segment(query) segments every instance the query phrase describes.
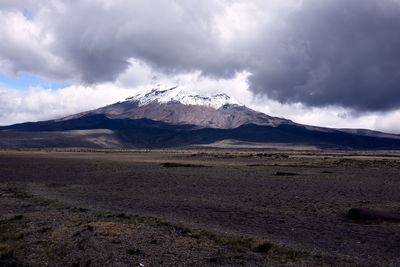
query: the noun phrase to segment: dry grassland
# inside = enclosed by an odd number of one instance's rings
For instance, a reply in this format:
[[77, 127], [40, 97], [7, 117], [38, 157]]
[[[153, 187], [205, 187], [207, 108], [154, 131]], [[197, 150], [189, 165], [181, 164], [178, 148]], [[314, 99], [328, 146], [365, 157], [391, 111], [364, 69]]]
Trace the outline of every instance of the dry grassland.
[[27, 265], [101, 266], [113, 263], [117, 266], [147, 266], [183, 264], [188, 266], [221, 265], [379, 265], [398, 265], [400, 261], [400, 223], [382, 219], [374, 220], [356, 220], [346, 216], [349, 209], [357, 207], [400, 214], [400, 153], [395, 151], [290, 151], [246, 150], [101, 150], [69, 149], [63, 150], [0, 151], [0, 265], [10, 266]]

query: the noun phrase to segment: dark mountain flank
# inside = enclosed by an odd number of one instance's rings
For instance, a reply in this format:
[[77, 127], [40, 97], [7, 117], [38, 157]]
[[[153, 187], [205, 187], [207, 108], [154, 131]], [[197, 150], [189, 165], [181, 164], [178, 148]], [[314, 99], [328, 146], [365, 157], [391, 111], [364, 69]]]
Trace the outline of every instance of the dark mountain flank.
[[255, 143], [269, 145], [302, 146], [318, 148], [341, 149], [400, 149], [400, 136], [365, 130], [345, 130], [308, 126], [295, 123], [289, 120], [273, 117], [247, 108], [224, 94], [207, 97], [187, 94], [175, 88], [167, 90], [154, 89], [151, 91], [105, 107], [56, 120], [22, 123], [4, 127], [0, 127], [0, 147], [5, 148], [79, 147], [104, 148], [158, 148], [212, 145], [225, 140], [231, 140], [245, 145]]

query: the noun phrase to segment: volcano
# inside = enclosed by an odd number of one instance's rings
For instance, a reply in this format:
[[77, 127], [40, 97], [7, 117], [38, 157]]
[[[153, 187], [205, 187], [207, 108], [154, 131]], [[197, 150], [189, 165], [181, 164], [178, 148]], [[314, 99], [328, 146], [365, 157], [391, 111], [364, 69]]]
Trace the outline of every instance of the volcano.
[[242, 125], [249, 124], [277, 126], [283, 123], [288, 124], [292, 123], [288, 120], [271, 117], [263, 113], [255, 111], [244, 106], [234, 99], [225, 94], [218, 94], [206, 97], [205, 96], [193, 95], [177, 87], [165, 89], [156, 88], [151, 90], [126, 99], [125, 101], [117, 103], [91, 111], [85, 112], [64, 118], [63, 120], [68, 120], [90, 115], [97, 115], [102, 114], [111, 119], [128, 119], [135, 120], [144, 118], [176, 125], [193, 125], [199, 128], [207, 128], [230, 129], [236, 128]]
[[0, 147], [5, 148], [81, 147], [100, 148], [156, 148], [179, 147], [240, 147], [275, 148], [342, 149], [400, 149], [400, 136], [373, 131], [357, 129], [337, 129], [309, 126], [296, 123], [290, 120], [269, 116], [251, 109], [225, 94], [219, 94], [208, 96], [195, 95], [177, 87], [167, 89], [155, 88], [111, 105], [54, 120], [24, 123], [0, 127]]

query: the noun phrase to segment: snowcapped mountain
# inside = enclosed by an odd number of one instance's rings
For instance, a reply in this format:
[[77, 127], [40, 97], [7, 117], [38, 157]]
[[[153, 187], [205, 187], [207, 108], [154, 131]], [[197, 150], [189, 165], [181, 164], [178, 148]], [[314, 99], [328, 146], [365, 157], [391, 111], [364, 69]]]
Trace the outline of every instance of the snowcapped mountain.
[[107, 148], [155, 148], [197, 146], [207, 145], [213, 147], [232, 145], [244, 147], [259, 146], [276, 147], [276, 146], [309, 148], [352, 149], [400, 149], [400, 136], [356, 129], [334, 129], [297, 124], [289, 120], [269, 116], [265, 114], [248, 108], [225, 94], [206, 96], [193, 95], [177, 87], [171, 88], [157, 88], [144, 92], [120, 102], [96, 109], [55, 120], [18, 124], [0, 127], [0, 148], [53, 147], [84, 147]]
[[200, 127], [227, 129], [235, 128], [250, 123], [260, 125], [278, 126], [283, 123], [288, 124], [293, 124], [291, 121], [269, 116], [263, 113], [252, 110], [241, 104], [236, 100], [225, 94], [218, 94], [210, 96], [206, 96], [194, 95], [183, 89], [176, 87], [166, 89], [158, 87], [149, 91], [143, 92], [120, 102], [94, 110], [77, 114], [62, 119], [65, 120], [71, 119], [93, 114], [104, 114], [107, 118], [114, 119], [140, 119], [144, 118], [167, 123], [180, 125], [185, 124], [193, 125]]
[[178, 86], [172, 87], [173, 88], [164, 89], [160, 87], [155, 88], [150, 91], [140, 93], [135, 96], [127, 98], [126, 101], [134, 102], [138, 102], [138, 106], [143, 106], [152, 102], [164, 103], [173, 102], [178, 102], [185, 105], [191, 105], [206, 106], [218, 109], [227, 104], [234, 105], [242, 105], [234, 99], [223, 93], [205, 97], [206, 96], [193, 95], [183, 89], [178, 88]]

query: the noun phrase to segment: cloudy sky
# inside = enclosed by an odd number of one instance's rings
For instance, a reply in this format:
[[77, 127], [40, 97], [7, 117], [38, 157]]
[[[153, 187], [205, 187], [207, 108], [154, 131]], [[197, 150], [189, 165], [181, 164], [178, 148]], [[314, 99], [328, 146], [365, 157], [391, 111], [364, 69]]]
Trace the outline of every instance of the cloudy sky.
[[56, 118], [119, 101], [142, 90], [149, 90], [157, 84], [168, 86], [178, 85], [195, 93], [208, 94], [224, 92], [236, 98], [244, 104], [270, 115], [288, 118], [300, 123], [343, 128], [353, 127], [400, 133], [400, 0], [204, 0], [200, 1], [182, 0], [148, 0], [144, 1], [126, 0], [0, 0], [0, 125]]

